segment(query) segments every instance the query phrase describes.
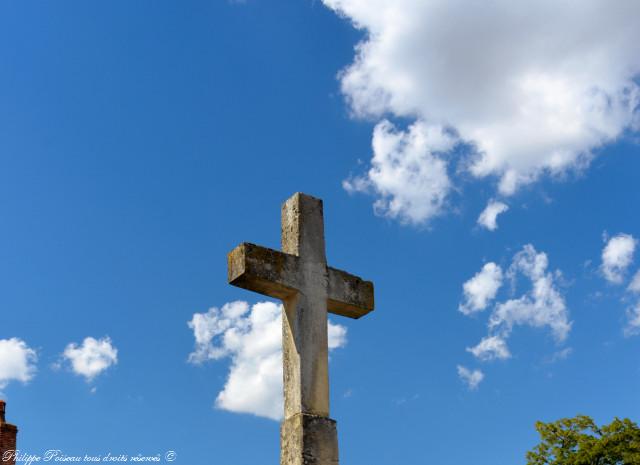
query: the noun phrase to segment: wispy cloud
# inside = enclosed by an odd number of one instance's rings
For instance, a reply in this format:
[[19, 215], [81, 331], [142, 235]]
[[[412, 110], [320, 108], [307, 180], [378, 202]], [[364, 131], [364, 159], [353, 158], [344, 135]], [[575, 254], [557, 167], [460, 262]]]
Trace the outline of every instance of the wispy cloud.
[[[556, 281], [560, 275], [560, 271], [552, 272], [548, 270], [548, 256], [543, 252], [537, 252], [532, 245], [525, 245], [523, 249], [515, 254], [506, 276], [514, 283], [522, 276], [531, 284], [527, 291], [518, 297], [498, 301], [492, 309], [488, 323], [489, 334], [475, 346], [466, 349], [482, 362], [498, 359], [504, 360], [512, 357], [506, 342], [515, 326], [546, 327], [550, 329], [557, 342], [563, 342], [567, 337], [571, 329], [568, 312], [563, 295], [559, 291]], [[476, 307], [484, 309], [490, 300], [484, 297], [487, 293], [470, 292], [468, 284], [477, 281], [477, 277], [482, 276], [489, 263], [478, 274], [463, 286], [466, 303], [472, 295], [479, 294], [482, 298]], [[491, 301], [495, 297], [497, 290], [495, 278], [491, 287]], [[488, 286], [474, 286], [481, 290]]]
[[624, 329], [624, 333], [626, 337], [638, 335], [640, 334], [640, 302], [637, 302], [635, 305], [627, 309], [627, 323]]
[[473, 354], [477, 358], [483, 361], [487, 361], [496, 359], [500, 359], [504, 360], [512, 357], [511, 354], [504, 339], [498, 336], [486, 336], [475, 346], [467, 349], [467, 351]]
[[457, 370], [459, 378], [465, 383], [470, 390], [476, 390], [481, 382], [483, 381], [484, 375], [482, 371], [477, 369], [473, 371], [461, 365], [457, 365]]

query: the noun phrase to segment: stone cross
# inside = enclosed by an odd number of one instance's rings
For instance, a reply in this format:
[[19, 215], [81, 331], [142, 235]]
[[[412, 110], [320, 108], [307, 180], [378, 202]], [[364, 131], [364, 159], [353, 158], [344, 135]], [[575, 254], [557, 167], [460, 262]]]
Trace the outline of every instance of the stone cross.
[[338, 465], [338, 452], [336, 422], [329, 418], [328, 341], [327, 312], [358, 319], [374, 309], [373, 283], [326, 265], [322, 200], [297, 192], [282, 205], [282, 252], [244, 242], [228, 254], [228, 278], [230, 284], [283, 300], [283, 330], [284, 418], [281, 428], [281, 465]]

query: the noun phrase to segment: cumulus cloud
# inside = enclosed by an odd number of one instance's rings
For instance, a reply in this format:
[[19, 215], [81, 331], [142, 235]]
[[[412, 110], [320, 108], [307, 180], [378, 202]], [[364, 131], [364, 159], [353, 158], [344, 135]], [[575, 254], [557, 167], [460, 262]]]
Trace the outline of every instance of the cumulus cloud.
[[461, 365], [458, 365], [457, 368], [459, 378], [467, 385], [470, 390], [474, 390], [478, 388], [479, 385], [484, 378], [483, 372], [477, 369], [472, 371], [469, 369]]
[[487, 361], [497, 359], [507, 359], [511, 357], [511, 354], [506, 344], [505, 340], [498, 336], [490, 336], [483, 338], [476, 346], [466, 349], [470, 352], [477, 358], [483, 361]]
[[610, 282], [616, 284], [621, 284], [627, 269], [632, 263], [637, 241], [634, 237], [628, 234], [621, 233], [609, 239], [602, 252], [602, 271], [605, 278]]
[[[417, 121], [421, 127], [447, 128], [468, 148], [462, 156], [460, 167], [472, 177], [497, 179], [499, 193], [507, 196], [544, 175], [557, 177], [588, 166], [596, 149], [616, 139], [627, 129], [638, 130], [640, 90], [635, 80], [640, 73], [640, 56], [632, 45], [640, 42], [640, 30], [637, 26], [640, 3], [632, 1], [583, 0], [578, 9], [572, 1], [537, 1], [515, 2], [504, 0], [471, 4], [462, 0], [323, 0], [324, 4], [348, 20], [366, 35], [356, 47], [353, 63], [340, 73], [342, 90], [355, 116], [382, 119], [390, 116]], [[370, 171], [363, 179], [384, 204], [395, 199], [395, 211], [421, 211], [414, 218], [424, 221], [441, 212], [440, 201], [452, 187], [441, 174], [437, 186], [416, 192], [413, 186], [395, 187], [392, 195], [372, 177]], [[412, 178], [428, 185], [435, 172], [444, 173], [449, 158], [441, 156], [436, 164], [425, 148], [421, 158], [410, 152], [395, 151], [394, 162], [402, 166], [407, 156], [425, 168], [412, 167]], [[412, 138], [413, 128], [393, 133], [397, 139]], [[374, 148], [373, 168], [379, 157]]]
[[459, 310], [463, 313], [467, 315], [484, 310], [487, 306], [495, 297], [502, 284], [503, 278], [503, 273], [501, 267], [491, 261], [483, 266], [480, 272], [463, 284], [464, 302], [459, 306]]
[[549, 327], [556, 341], [560, 343], [566, 339], [571, 329], [571, 324], [564, 298], [558, 288], [556, 280], [561, 275], [557, 270], [554, 274], [548, 270], [548, 256], [542, 252], [538, 253], [530, 243], [514, 255], [512, 262], [507, 272], [507, 277], [515, 283], [519, 277], [524, 277], [530, 284], [530, 288], [518, 298], [512, 298], [498, 302], [494, 307], [489, 318], [488, 325], [489, 332], [488, 336], [482, 339], [477, 346], [466, 349], [479, 359], [484, 361], [488, 360], [509, 358], [510, 354], [506, 342], [515, 326], [529, 326], [537, 328]]
[[[193, 330], [195, 339], [195, 350], [188, 356], [191, 363], [199, 364], [209, 360], [231, 359], [231, 366], [225, 386], [217, 396], [215, 404], [218, 408], [239, 413], [248, 413], [276, 420], [281, 419], [283, 413], [282, 328], [282, 305], [271, 302], [256, 303], [251, 308], [247, 302], [235, 301], [224, 305], [220, 308], [212, 307], [207, 313], [196, 313], [187, 325]], [[333, 349], [345, 346], [347, 331], [345, 327], [328, 322], [329, 349]]]
[[343, 186], [348, 192], [373, 192], [379, 197], [374, 206], [376, 213], [408, 223], [419, 224], [440, 213], [444, 206], [451, 188], [446, 162], [438, 153], [451, 149], [453, 138], [440, 127], [428, 125], [422, 122], [414, 123], [407, 132], [397, 130], [391, 123], [385, 120], [374, 128], [372, 146], [374, 154], [369, 172], [363, 177], [357, 177], [344, 181]]
[[26, 383], [32, 379], [36, 371], [37, 353], [19, 338], [11, 338], [9, 339], [0, 339], [0, 389], [4, 389], [11, 381], [17, 381]]
[[478, 224], [491, 231], [498, 229], [497, 220], [497, 216], [505, 212], [509, 209], [508, 205], [504, 203], [499, 201], [491, 200], [486, 207], [481, 213], [477, 221]]
[[96, 339], [92, 337], [86, 337], [80, 345], [73, 343], [68, 344], [65, 349], [62, 356], [64, 360], [68, 361], [73, 372], [78, 375], [82, 376], [89, 382], [113, 365], [117, 364], [118, 350], [114, 347], [110, 338], [106, 337], [100, 339]]

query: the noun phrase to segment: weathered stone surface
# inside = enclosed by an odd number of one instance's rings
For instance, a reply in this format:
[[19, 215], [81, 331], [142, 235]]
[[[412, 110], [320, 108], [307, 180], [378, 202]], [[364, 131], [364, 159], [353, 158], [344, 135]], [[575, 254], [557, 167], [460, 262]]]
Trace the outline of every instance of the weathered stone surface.
[[283, 252], [302, 257], [309, 262], [326, 263], [324, 232], [323, 207], [322, 200], [313, 197], [302, 193], [296, 193], [282, 205], [281, 218], [281, 244]]
[[[301, 286], [301, 281], [298, 277], [301, 270], [300, 257], [249, 243], [242, 243], [228, 254], [228, 282], [232, 285], [283, 300], [293, 296]], [[364, 280], [359, 277], [338, 269], [327, 267], [328, 277], [328, 312], [352, 318], [360, 318], [374, 309], [374, 296], [373, 283]]]
[[284, 305], [283, 326], [284, 421], [282, 425], [281, 465], [332, 465], [338, 463], [336, 423], [329, 418], [329, 395], [327, 313], [331, 312], [356, 319], [374, 310], [373, 284], [349, 273], [328, 267], [326, 263], [322, 200], [297, 192], [282, 205], [282, 252], [247, 243], [240, 244], [228, 256], [228, 280], [233, 285], [281, 299]]
[[292, 465], [337, 465], [339, 460], [336, 422], [328, 418], [304, 414], [297, 414], [285, 420], [281, 427], [281, 464]]
[[228, 280], [230, 284], [279, 299], [285, 299], [294, 295], [298, 286], [297, 279], [299, 264], [299, 257], [249, 243], [242, 243], [228, 254]]
[[352, 318], [359, 318], [374, 310], [374, 291], [372, 282], [363, 280], [357, 276], [352, 275], [341, 270], [329, 267], [328, 272], [328, 312]]
[[286, 201], [282, 208], [282, 246], [284, 252], [299, 257], [299, 263], [296, 276], [298, 283], [298, 291], [294, 297], [284, 299], [283, 330], [283, 358], [285, 413], [285, 418], [301, 413], [329, 417], [329, 411], [327, 308], [328, 274], [325, 253], [322, 200], [298, 193]]

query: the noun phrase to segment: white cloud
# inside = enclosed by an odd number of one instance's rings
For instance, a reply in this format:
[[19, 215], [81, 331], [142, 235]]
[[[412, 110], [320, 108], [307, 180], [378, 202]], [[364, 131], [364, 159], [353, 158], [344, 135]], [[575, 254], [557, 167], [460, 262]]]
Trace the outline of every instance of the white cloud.
[[628, 317], [627, 325], [624, 330], [624, 334], [628, 337], [640, 334], [640, 302], [635, 304], [635, 306], [628, 309], [627, 312], [627, 319]]
[[[640, 335], [640, 300], [635, 305], [627, 310], [627, 325], [624, 330], [625, 336]], [[638, 270], [632, 279], [627, 289], [629, 291], [635, 294], [640, 294], [640, 270]]]
[[[282, 305], [270, 302], [255, 303], [250, 309], [248, 302], [236, 301], [226, 304], [220, 309], [215, 307], [204, 313], [196, 313], [187, 325], [194, 331], [195, 349], [189, 356], [189, 361], [196, 364], [228, 357], [232, 360], [229, 375], [223, 390], [216, 397], [216, 407], [226, 410], [241, 413], [248, 413], [277, 420], [281, 419], [283, 413], [282, 358]], [[346, 346], [346, 327], [329, 323], [328, 328], [329, 348], [333, 349]]]
[[438, 155], [438, 152], [449, 150], [452, 144], [452, 138], [441, 127], [431, 126], [418, 122], [412, 125], [407, 132], [397, 130], [392, 124], [385, 120], [377, 125], [374, 130], [372, 145], [374, 155], [371, 163], [371, 167], [365, 177], [358, 177], [342, 182], [345, 189], [350, 192], [358, 191], [375, 193], [379, 198], [374, 205], [376, 213], [408, 223], [417, 224], [422, 223], [437, 215], [442, 211], [451, 188], [446, 161]]
[[628, 291], [635, 293], [640, 293], [640, 270], [638, 270], [632, 279], [628, 287]]
[[547, 359], [548, 363], [554, 363], [558, 361], [565, 360], [573, 353], [573, 349], [570, 347], [568, 347], [561, 350], [555, 352]]
[[117, 364], [117, 357], [118, 351], [113, 345], [111, 339], [107, 337], [96, 339], [92, 337], [86, 337], [80, 346], [75, 343], [71, 343], [67, 345], [63, 353], [63, 358], [69, 362], [72, 370], [75, 374], [82, 376], [89, 382], [104, 371], [113, 365]]
[[34, 350], [27, 346], [25, 342], [17, 338], [12, 338], [8, 339], [0, 339], [0, 389], [4, 389], [10, 381], [19, 381], [25, 384], [32, 379], [36, 371], [37, 354]]
[[329, 321], [328, 324], [328, 348], [331, 350], [342, 347], [346, 346], [347, 340], [347, 328], [343, 326], [338, 324], [334, 324]]
[[457, 367], [458, 375], [463, 382], [467, 385], [469, 389], [474, 390], [476, 389], [484, 378], [483, 372], [477, 369], [472, 371], [463, 366], [459, 365]]
[[489, 335], [481, 340], [479, 344], [468, 350], [481, 360], [504, 359], [510, 356], [506, 343], [512, 332], [514, 326], [523, 325], [539, 328], [549, 327], [557, 342], [563, 342], [570, 332], [571, 326], [564, 298], [557, 288], [556, 277], [560, 276], [559, 272], [553, 273], [548, 271], [548, 259], [546, 254], [542, 252], [538, 253], [532, 245], [526, 245], [523, 249], [514, 255], [512, 263], [507, 273], [508, 277], [515, 283], [518, 276], [523, 276], [530, 282], [531, 286], [529, 290], [517, 298], [507, 300], [496, 304], [489, 318]]
[[506, 344], [506, 341], [500, 337], [496, 336], [486, 336], [477, 345], [471, 348], [467, 348], [467, 351], [471, 352], [475, 357], [483, 361], [487, 361], [496, 359], [500, 359], [504, 360], [510, 358], [511, 354]]
[[490, 262], [483, 266], [482, 270], [469, 280], [463, 284], [464, 302], [459, 306], [459, 310], [463, 313], [467, 315], [484, 310], [487, 306], [495, 297], [497, 292], [502, 284], [503, 276], [502, 269], [496, 263]]
[[610, 283], [621, 284], [627, 269], [631, 265], [637, 242], [637, 240], [630, 235], [621, 233], [609, 239], [602, 252], [602, 271], [604, 276]]
[[[361, 117], [385, 118], [390, 115], [417, 121], [420, 126], [452, 128], [460, 139], [476, 148], [464, 154], [461, 167], [475, 178], [496, 177], [500, 194], [511, 195], [524, 185], [535, 181], [543, 175], [560, 176], [571, 170], [580, 170], [589, 165], [595, 149], [616, 139], [628, 128], [637, 129], [640, 91], [635, 79], [640, 72], [640, 56], [633, 45], [640, 42], [637, 20], [640, 15], [640, 2], [629, 1], [612, 3], [606, 0], [583, 0], [577, 9], [574, 2], [549, 0], [520, 2], [505, 0], [475, 3], [461, 0], [323, 0], [324, 4], [349, 20], [366, 34], [355, 50], [354, 62], [340, 74], [342, 90], [355, 114]], [[403, 194], [415, 188], [407, 185], [395, 187], [393, 195], [398, 210], [421, 211], [413, 219], [425, 220], [441, 211], [433, 206], [435, 187], [426, 195]], [[428, 156], [423, 160], [411, 153], [396, 151], [395, 163], [403, 166], [405, 157], [413, 158], [428, 173], [434, 171], [432, 158]], [[446, 161], [441, 156], [437, 171], [444, 174]], [[389, 193], [373, 190], [385, 203]], [[402, 138], [411, 137], [411, 131], [395, 134]], [[435, 198], [440, 199], [449, 188], [448, 184]], [[375, 184], [368, 173], [364, 182]], [[413, 173], [423, 173], [421, 169], [413, 168]], [[378, 155], [374, 149], [374, 168]]]
[[505, 212], [509, 209], [508, 205], [502, 202], [491, 200], [487, 205], [478, 218], [477, 223], [482, 226], [491, 231], [495, 231], [498, 227], [497, 222], [497, 216]]
[[516, 274], [521, 274], [530, 280], [532, 286], [529, 292], [516, 299], [511, 299], [497, 305], [490, 318], [489, 328], [504, 335], [509, 335], [514, 325], [527, 325], [535, 327], [549, 327], [557, 341], [561, 342], [565, 340], [571, 328], [571, 324], [568, 320], [568, 311], [563, 297], [557, 288], [553, 273], [547, 271], [548, 265], [548, 259], [545, 253], [537, 253], [534, 247], [529, 244], [515, 255], [508, 274], [515, 279]]
[[[620, 285], [625, 281], [627, 272], [633, 261], [635, 252], [638, 242], [632, 235], [621, 233], [609, 239], [602, 252], [602, 260], [601, 271], [606, 280], [614, 284]], [[627, 318], [627, 323], [623, 331], [626, 337], [632, 336], [640, 334], [640, 300], [637, 300], [633, 306], [628, 308], [626, 312]], [[627, 291], [633, 294], [637, 297], [640, 296], [640, 271], [638, 269], [631, 279], [627, 287]]]
[[195, 313], [188, 325], [194, 331], [195, 345], [195, 350], [189, 356], [189, 361], [193, 363], [201, 363], [207, 360], [216, 360], [224, 357], [228, 355], [227, 349], [223, 347], [217, 347], [212, 344], [212, 341], [215, 336], [222, 334], [233, 326], [242, 323], [246, 323], [244, 316], [249, 310], [248, 302], [236, 301], [235, 302], [227, 303], [220, 309], [213, 307], [206, 313]]

